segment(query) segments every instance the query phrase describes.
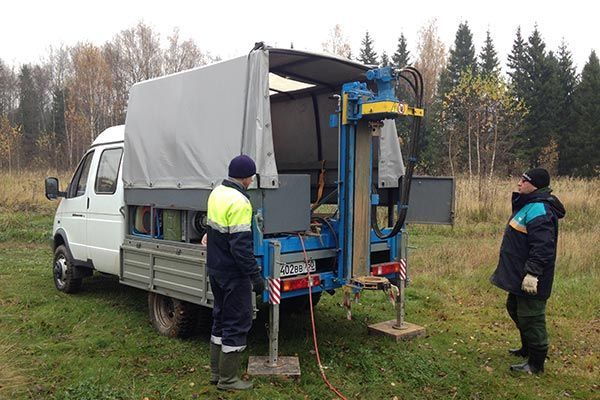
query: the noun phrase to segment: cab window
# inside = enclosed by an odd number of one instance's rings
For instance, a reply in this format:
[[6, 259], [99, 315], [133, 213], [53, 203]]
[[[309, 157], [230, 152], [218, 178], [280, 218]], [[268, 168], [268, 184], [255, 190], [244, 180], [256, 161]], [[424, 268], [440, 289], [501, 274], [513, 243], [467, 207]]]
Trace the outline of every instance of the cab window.
[[85, 155], [84, 159], [80, 163], [78, 169], [77, 169], [69, 186], [68, 198], [72, 198], [81, 196], [85, 194], [86, 188], [90, 167], [93, 157], [94, 152], [92, 151]]
[[118, 174], [122, 153], [123, 152], [122, 148], [105, 149], [101, 154], [96, 177], [95, 186], [95, 194], [114, 194], [116, 190]]

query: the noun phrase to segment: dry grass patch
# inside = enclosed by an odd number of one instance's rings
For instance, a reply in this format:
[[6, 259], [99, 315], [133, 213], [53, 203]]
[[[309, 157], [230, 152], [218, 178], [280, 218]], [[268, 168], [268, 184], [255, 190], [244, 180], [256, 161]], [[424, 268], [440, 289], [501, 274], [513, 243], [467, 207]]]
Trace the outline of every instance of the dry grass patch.
[[57, 202], [48, 201], [45, 197], [44, 179], [49, 176], [54, 176], [60, 179], [61, 190], [65, 190], [71, 177], [70, 173], [51, 171], [39, 171], [28, 171], [10, 174], [4, 172], [0, 172], [0, 211], [20, 211], [51, 212], [56, 208]]
[[16, 341], [10, 339], [12, 335], [8, 335], [8, 336], [0, 338], [0, 398], [12, 398], [15, 393], [21, 392], [29, 385], [29, 380], [24, 374], [24, 370], [19, 366], [16, 351], [18, 350]]

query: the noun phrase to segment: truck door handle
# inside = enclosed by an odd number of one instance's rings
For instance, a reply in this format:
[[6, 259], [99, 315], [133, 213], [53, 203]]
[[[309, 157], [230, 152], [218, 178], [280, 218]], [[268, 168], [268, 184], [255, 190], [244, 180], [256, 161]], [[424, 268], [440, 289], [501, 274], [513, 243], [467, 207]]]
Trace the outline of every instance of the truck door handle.
[[77, 217], [86, 217], [82, 214], [79, 214], [73, 213], [72, 216]]

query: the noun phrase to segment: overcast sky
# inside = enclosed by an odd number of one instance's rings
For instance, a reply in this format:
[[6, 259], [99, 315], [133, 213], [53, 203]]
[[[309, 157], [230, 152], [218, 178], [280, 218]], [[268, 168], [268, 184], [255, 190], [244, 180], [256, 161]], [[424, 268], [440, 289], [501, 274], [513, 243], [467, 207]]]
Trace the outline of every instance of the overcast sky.
[[556, 50], [563, 38], [573, 54], [573, 58], [579, 73], [593, 48], [598, 55], [600, 48], [600, 26], [597, 13], [589, 9], [594, 2], [578, 0], [564, 1], [515, 0], [492, 1], [391, 1], [387, 2], [307, 0], [299, 1], [242, 1], [118, 0], [85, 1], [55, 0], [49, 1], [9, 0], [2, 3], [2, 17], [0, 25], [0, 59], [11, 65], [29, 62], [37, 62], [48, 53], [48, 46], [73, 45], [79, 41], [88, 41], [100, 45], [109, 40], [119, 31], [133, 26], [140, 20], [154, 28], [164, 40], [174, 27], [180, 27], [180, 38], [193, 38], [202, 49], [225, 59], [247, 53], [256, 41], [263, 41], [272, 46], [289, 47], [292, 42], [296, 49], [319, 51], [335, 24], [340, 24], [352, 47], [354, 56], [358, 55], [361, 40], [368, 29], [375, 42], [375, 47], [379, 56], [385, 50], [389, 55], [395, 51], [401, 31], [407, 38], [412, 55], [416, 55], [415, 46], [420, 28], [433, 18], [437, 19], [440, 37], [448, 47], [452, 45], [459, 22], [467, 20], [473, 33], [477, 54], [485, 38], [485, 30], [490, 30], [504, 70], [507, 55], [510, 51], [517, 27], [521, 26], [523, 36], [527, 38], [536, 23], [549, 50]]

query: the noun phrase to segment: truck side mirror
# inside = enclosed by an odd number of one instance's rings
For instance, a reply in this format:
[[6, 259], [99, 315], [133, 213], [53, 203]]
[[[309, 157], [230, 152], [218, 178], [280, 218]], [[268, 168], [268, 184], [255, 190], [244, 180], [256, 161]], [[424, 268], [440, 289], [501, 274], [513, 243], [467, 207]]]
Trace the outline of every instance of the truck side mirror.
[[59, 182], [57, 178], [53, 177], [48, 177], [45, 181], [45, 194], [46, 198], [50, 200], [54, 200], [58, 198], [59, 197], [65, 197], [67, 193], [63, 192], [59, 192]]

